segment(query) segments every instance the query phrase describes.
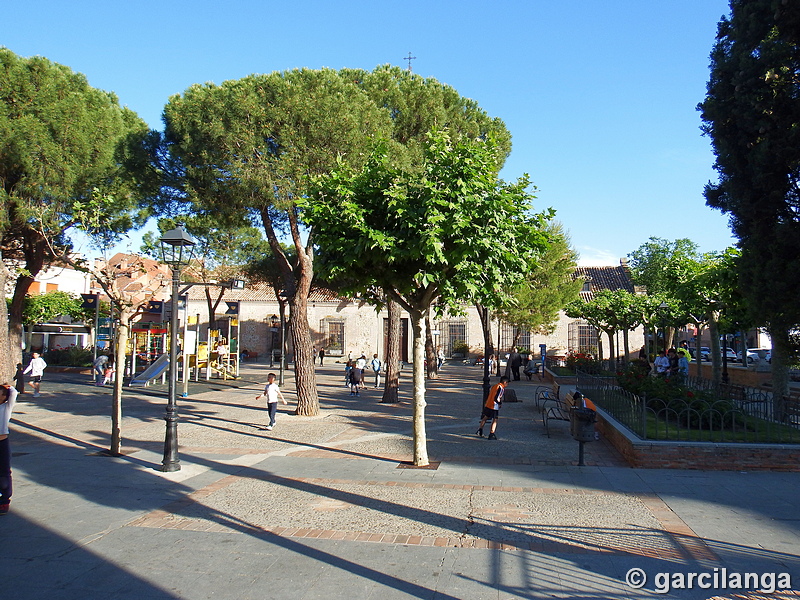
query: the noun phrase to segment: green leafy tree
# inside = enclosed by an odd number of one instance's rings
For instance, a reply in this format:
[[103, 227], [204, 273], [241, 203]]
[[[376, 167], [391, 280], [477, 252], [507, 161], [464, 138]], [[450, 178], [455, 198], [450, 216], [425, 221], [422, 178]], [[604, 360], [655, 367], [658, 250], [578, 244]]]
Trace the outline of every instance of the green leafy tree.
[[[550, 223], [545, 231], [550, 244], [529, 263], [529, 270], [524, 280], [512, 290], [507, 301], [495, 314], [501, 320], [517, 328], [543, 334], [552, 333], [559, 316], [559, 312], [569, 303], [577, 299], [584, 282], [574, 277], [578, 257], [561, 225], [557, 223]], [[511, 345], [516, 345], [516, 338]]]
[[704, 123], [704, 131], [711, 139], [716, 158], [715, 167], [720, 180], [707, 186], [705, 192], [707, 204], [729, 215], [732, 229], [742, 253], [739, 263], [740, 287], [757, 321], [767, 326], [773, 341], [772, 365], [774, 390], [784, 394], [788, 391], [788, 360], [794, 351], [790, 334], [800, 323], [800, 305], [796, 300], [800, 294], [800, 248], [797, 243], [800, 232], [800, 187], [800, 113], [798, 109], [800, 49], [800, 16], [795, 3], [776, 0], [731, 0], [731, 15], [720, 20], [717, 38], [711, 56], [711, 71], [706, 99], [699, 105]]
[[[627, 332], [639, 326], [642, 322], [642, 311], [636, 294], [623, 289], [611, 290], [605, 290], [597, 291], [590, 300], [586, 301], [579, 299], [572, 302], [565, 307], [565, 313], [572, 318], [581, 318], [600, 331], [607, 335], [609, 342], [609, 359], [616, 362], [614, 338], [617, 331], [623, 331], [627, 340]], [[601, 343], [599, 359], [603, 360]], [[626, 354], [629, 350], [626, 342]]]
[[23, 308], [23, 323], [29, 325], [47, 322], [62, 316], [68, 316], [74, 319], [85, 318], [85, 312], [82, 306], [82, 300], [65, 291], [56, 291], [32, 296], [27, 296]]
[[681, 286], [695, 277], [699, 268], [700, 255], [695, 243], [685, 238], [670, 241], [661, 238], [651, 237], [648, 241], [629, 255], [631, 272], [634, 283], [645, 288], [648, 295], [660, 297], [665, 305], [657, 319], [664, 325], [664, 341], [667, 348], [672, 345], [675, 328], [685, 325], [689, 320], [686, 314], [679, 309], [682, 303]]
[[424, 345], [427, 319], [434, 304], [458, 310], [458, 302], [476, 300], [497, 306], [506, 289], [516, 284], [526, 271], [531, 255], [546, 248], [545, 223], [550, 214], [532, 214], [526, 177], [513, 184], [499, 182], [496, 171], [496, 149], [489, 143], [450, 139], [444, 134], [433, 134], [425, 151], [421, 168], [411, 172], [391, 166], [386, 153], [379, 151], [360, 172], [343, 167], [320, 182], [319, 187], [304, 205], [308, 222], [314, 226], [321, 270], [335, 276], [341, 273], [353, 278], [352, 292], [379, 288], [409, 313], [413, 330], [414, 430], [414, 464], [428, 464], [424, 417], [425, 401]]
[[0, 48], [0, 153], [0, 246], [3, 260], [0, 269], [0, 290], [10, 283], [14, 290], [8, 314], [0, 303], [0, 320], [9, 333], [0, 337], [0, 368], [9, 377], [19, 359], [25, 294], [38, 272], [55, 259], [70, 252], [69, 231], [76, 228], [107, 236], [126, 231], [139, 221], [134, 199], [130, 194], [121, 167], [125, 141], [146, 131], [146, 124], [131, 111], [120, 106], [115, 95], [88, 86], [85, 76], [41, 57], [23, 58], [4, 48]]

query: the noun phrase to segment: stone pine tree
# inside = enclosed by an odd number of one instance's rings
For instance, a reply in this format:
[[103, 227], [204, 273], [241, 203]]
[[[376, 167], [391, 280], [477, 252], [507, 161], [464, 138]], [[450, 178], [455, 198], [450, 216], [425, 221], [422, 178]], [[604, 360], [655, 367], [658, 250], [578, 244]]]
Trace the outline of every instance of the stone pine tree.
[[120, 106], [115, 95], [90, 87], [84, 76], [41, 57], [23, 58], [4, 48], [0, 48], [0, 209], [0, 248], [3, 260], [0, 266], [0, 289], [14, 288], [10, 306], [0, 302], [0, 322], [8, 334], [0, 335], [0, 371], [9, 377], [20, 358], [23, 304], [28, 288], [42, 268], [70, 249], [69, 230], [80, 227], [89, 212], [98, 228], [106, 233], [128, 231], [137, 220], [134, 198], [127, 189], [121, 166], [124, 142], [130, 137], [147, 131], [146, 124], [131, 111]]
[[459, 301], [495, 300], [524, 275], [531, 255], [543, 249], [547, 243], [543, 230], [549, 214], [532, 213], [527, 178], [509, 185], [498, 180], [496, 150], [492, 143], [449, 139], [445, 133], [431, 134], [418, 169], [408, 171], [391, 166], [385, 152], [379, 150], [361, 171], [341, 168], [322, 181], [304, 205], [307, 221], [313, 225], [319, 250], [318, 263], [322, 270], [335, 276], [340, 272], [356, 279], [352, 291], [380, 288], [409, 313], [413, 332], [414, 432], [413, 461], [418, 467], [428, 464], [425, 424], [425, 381], [424, 362], [425, 322], [434, 304], [455, 307]]
[[699, 105], [704, 123], [704, 132], [710, 137], [716, 158], [715, 167], [720, 179], [705, 188], [707, 204], [728, 214], [741, 251], [739, 267], [741, 289], [757, 320], [767, 326], [772, 338], [773, 385], [780, 395], [788, 391], [787, 362], [793, 351], [790, 332], [800, 325], [800, 243], [800, 121], [800, 13], [794, 0], [731, 0], [731, 15], [720, 20], [717, 38], [711, 56], [711, 71], [705, 100]]
[[[271, 251], [277, 259], [283, 289], [291, 308], [289, 330], [294, 350], [298, 400], [297, 415], [316, 415], [319, 409], [307, 308], [313, 277], [314, 233], [304, 225], [297, 201], [305, 195], [307, 176], [325, 174], [340, 161], [357, 166], [363, 163], [377, 135], [389, 132], [389, 114], [379, 107], [356, 86], [342, 78], [336, 71], [304, 69], [264, 75], [253, 75], [221, 84], [194, 85], [179, 96], [173, 96], [165, 108], [165, 145], [180, 176], [171, 180], [180, 186], [188, 212], [252, 220], [263, 226]], [[296, 250], [291, 256], [285, 252], [281, 242], [286, 234]]]

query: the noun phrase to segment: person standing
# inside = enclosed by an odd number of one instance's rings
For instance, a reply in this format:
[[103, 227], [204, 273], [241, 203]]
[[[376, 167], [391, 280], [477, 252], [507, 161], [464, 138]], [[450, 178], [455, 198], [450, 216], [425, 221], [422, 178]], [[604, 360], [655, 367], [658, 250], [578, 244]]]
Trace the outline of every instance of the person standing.
[[375, 388], [380, 388], [380, 379], [381, 373], [382, 363], [378, 357], [378, 353], [375, 353], [371, 361], [371, 365], [375, 376]]
[[277, 411], [277, 405], [279, 398], [283, 404], [287, 404], [287, 402], [282, 394], [278, 385], [275, 381], [276, 377], [275, 373], [268, 373], [268, 381], [263, 394], [256, 397], [256, 401], [266, 397], [267, 399], [267, 406], [269, 417], [269, 423], [265, 430], [270, 431], [275, 427]]
[[669, 359], [666, 356], [666, 352], [662, 349], [658, 351], [658, 355], [654, 361], [655, 374], [659, 376], [664, 376], [666, 375], [670, 365]]
[[361, 388], [364, 388], [364, 371], [367, 365], [367, 361], [366, 357], [363, 352], [360, 357], [356, 362], [355, 365], [358, 370], [360, 374], [360, 379], [359, 384]]
[[13, 378], [15, 382], [15, 388], [19, 394], [25, 394], [25, 386], [24, 382], [25, 378], [24, 373], [24, 367], [22, 363], [18, 363], [16, 367], [16, 372]]
[[23, 372], [25, 374], [30, 374], [30, 379], [29, 383], [34, 390], [33, 397], [40, 397], [40, 385], [44, 370], [47, 366], [47, 364], [38, 352], [33, 352], [31, 360], [29, 364]]
[[483, 429], [487, 420], [491, 420], [490, 432], [488, 438], [490, 440], [497, 440], [496, 431], [499, 412], [502, 405], [505, 387], [509, 384], [509, 378], [506, 376], [502, 376], [499, 382], [491, 388], [482, 411], [482, 416], [479, 427], [476, 433], [483, 438]]
[[108, 356], [104, 354], [101, 354], [93, 361], [92, 366], [95, 373], [95, 385], [103, 385], [105, 369], [105, 367], [109, 360]]
[[325, 355], [325, 351], [324, 347], [320, 347], [320, 349], [318, 353], [319, 361], [320, 366], [323, 366], [323, 362]]
[[515, 381], [520, 381], [520, 369], [523, 360], [521, 355], [518, 351], [517, 346], [513, 347], [508, 359], [508, 363], [512, 374]]
[[9, 439], [9, 423], [18, 393], [16, 389], [8, 384], [3, 384], [0, 388], [0, 515], [8, 514], [12, 493], [11, 454]]
[[350, 395], [353, 396], [353, 395], [357, 396], [359, 395], [359, 391], [363, 377], [363, 371], [353, 364], [349, 372], [349, 377]]
[[442, 367], [445, 359], [445, 355], [443, 350], [441, 346], [440, 345], [437, 349], [437, 371], [441, 370]]

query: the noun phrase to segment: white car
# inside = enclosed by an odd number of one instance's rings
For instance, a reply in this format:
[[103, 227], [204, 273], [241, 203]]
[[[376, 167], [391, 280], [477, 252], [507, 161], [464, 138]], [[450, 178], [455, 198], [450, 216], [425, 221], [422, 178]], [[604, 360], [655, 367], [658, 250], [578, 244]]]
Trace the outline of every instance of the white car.
[[[765, 358], [769, 363], [771, 360], [771, 348], [747, 348], [747, 358], [748, 362], [755, 362], [759, 360], [759, 352], [765, 352]], [[742, 352], [739, 352], [737, 356], [737, 360], [742, 361]]]

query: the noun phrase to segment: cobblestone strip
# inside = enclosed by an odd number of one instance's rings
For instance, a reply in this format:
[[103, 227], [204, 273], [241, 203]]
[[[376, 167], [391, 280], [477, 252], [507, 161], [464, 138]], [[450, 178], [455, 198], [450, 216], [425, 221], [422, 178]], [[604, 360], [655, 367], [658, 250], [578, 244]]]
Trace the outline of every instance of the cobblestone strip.
[[[551, 554], [586, 554], [599, 552], [623, 555], [632, 555], [670, 559], [693, 559], [719, 562], [718, 556], [655, 494], [634, 494], [662, 525], [664, 531], [672, 543], [668, 546], [648, 543], [644, 534], [640, 544], [610, 544], [598, 545], [539, 539], [529, 542], [472, 538], [457, 535], [438, 537], [276, 526], [258, 527], [238, 522], [225, 525], [225, 517], [221, 517], [221, 522], [213, 523], [199, 519], [180, 517], [179, 513], [185, 508], [242, 479], [239, 475], [229, 475], [214, 483], [129, 522], [126, 526], [211, 532], [248, 533], [256, 535], [275, 535], [283, 537], [324, 539], [424, 546], [519, 550], [527, 550]], [[445, 484], [410, 482], [313, 478], [289, 478], [274, 476], [263, 476], [263, 481], [290, 481], [319, 485], [375, 485], [430, 489], [529, 493], [588, 496], [613, 493], [601, 491], [555, 488]]]
[[701, 537], [700, 537], [656, 494], [639, 493], [635, 495], [653, 514], [683, 553], [682, 559], [690, 559], [720, 562], [719, 558]]

